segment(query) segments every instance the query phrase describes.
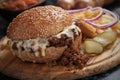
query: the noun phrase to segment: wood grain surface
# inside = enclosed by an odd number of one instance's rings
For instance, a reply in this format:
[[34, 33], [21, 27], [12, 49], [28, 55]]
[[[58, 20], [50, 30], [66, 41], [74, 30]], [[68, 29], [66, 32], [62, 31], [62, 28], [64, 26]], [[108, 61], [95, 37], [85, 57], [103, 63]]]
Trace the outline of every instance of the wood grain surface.
[[1, 47], [3, 46], [3, 41], [6, 39], [1, 40], [0, 43], [0, 71], [4, 74], [9, 76], [12, 77], [19, 79], [26, 80], [71, 80], [81, 78], [88, 76], [94, 75], [100, 73], [109, 69], [116, 66], [116, 65], [120, 64], [120, 38], [118, 38], [110, 50], [105, 51], [104, 53], [98, 56], [91, 58], [88, 62], [86, 66], [82, 69], [69, 69], [68, 67], [62, 66], [56, 66], [52, 67], [42, 64], [35, 64], [21, 61], [20, 59], [13, 55], [8, 46]]

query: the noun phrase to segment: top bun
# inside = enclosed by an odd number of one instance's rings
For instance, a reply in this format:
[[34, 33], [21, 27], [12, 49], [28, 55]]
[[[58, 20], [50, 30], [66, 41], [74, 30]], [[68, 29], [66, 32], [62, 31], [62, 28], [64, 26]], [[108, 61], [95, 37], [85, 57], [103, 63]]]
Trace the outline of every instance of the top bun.
[[71, 17], [68, 15], [67, 11], [59, 7], [57, 7], [49, 5], [49, 6], [38, 7], [30, 9], [25, 11], [20, 14], [15, 18], [13, 20], [9, 25], [7, 31], [7, 36], [12, 39], [18, 39], [16, 40], [21, 39], [19, 40], [23, 39], [27, 39], [39, 37], [41, 38], [45, 38], [58, 33], [60, 32], [66, 27], [70, 25], [71, 25], [72, 21]]

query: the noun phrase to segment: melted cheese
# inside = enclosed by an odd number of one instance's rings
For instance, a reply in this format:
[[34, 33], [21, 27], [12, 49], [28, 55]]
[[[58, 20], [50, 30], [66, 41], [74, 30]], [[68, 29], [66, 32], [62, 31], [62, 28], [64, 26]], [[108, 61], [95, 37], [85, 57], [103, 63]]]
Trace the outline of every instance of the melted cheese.
[[1, 39], [2, 43], [1, 41], [0, 45], [5, 45], [3, 46], [7, 45], [7, 44], [9, 40], [7, 37], [4, 37], [2, 41]]
[[71, 26], [66, 27], [63, 31], [63, 32], [60, 33], [55, 36], [59, 38], [60, 38], [62, 34], [66, 34], [67, 36], [72, 38], [74, 41], [74, 32], [73, 34], [72, 29], [75, 29], [76, 36], [77, 34], [78, 36], [81, 31], [78, 27], [79, 26], [76, 26], [74, 22], [73, 22]]
[[[36, 39], [22, 40], [23, 41], [17, 40], [10, 40], [10, 47], [11, 45], [11, 48], [16, 41], [17, 46], [16, 46], [18, 49], [18, 53], [19, 57], [21, 57], [20, 54], [22, 50], [21, 49], [22, 46], [24, 48], [26, 52], [30, 52], [32, 48], [32, 50], [36, 53], [34, 53], [36, 57], [39, 57], [41, 54], [44, 58], [45, 54], [45, 51], [47, 46], [49, 46], [49, 43], [47, 38], [42, 38], [44, 39], [38, 38], [34, 38]], [[61, 38], [62, 33], [63, 34], [66, 34], [67, 36], [72, 38], [74, 41], [74, 34], [72, 30], [73, 28], [75, 31], [76, 35], [80, 35], [79, 34], [81, 31], [75, 24], [74, 22], [71, 26], [66, 27], [63, 31], [56, 35], [54, 35], [55, 37], [60, 38]]]
[[[46, 45], [47, 47], [49, 44], [48, 40], [46, 39], [40, 39], [38, 38], [34, 40], [37, 40], [35, 42], [39, 42], [39, 44], [37, 43], [34, 44], [36, 45], [32, 46], [33, 50], [34, 48], [36, 52], [35, 53], [36, 57], [39, 57], [41, 52], [42, 57], [43, 56], [45, 56]], [[38, 49], [39, 49], [39, 47], [41, 51], [40, 53]]]
[[20, 41], [17, 45], [16, 47], [18, 48], [18, 52], [18, 56], [21, 57], [21, 48], [19, 48], [22, 44], [22, 41]]

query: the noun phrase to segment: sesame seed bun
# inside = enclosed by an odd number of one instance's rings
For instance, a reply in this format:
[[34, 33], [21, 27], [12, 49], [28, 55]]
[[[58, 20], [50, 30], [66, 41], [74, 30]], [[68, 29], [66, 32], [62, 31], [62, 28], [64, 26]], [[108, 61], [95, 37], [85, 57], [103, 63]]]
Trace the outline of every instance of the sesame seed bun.
[[38, 7], [30, 9], [25, 11], [20, 14], [15, 18], [13, 20], [9, 25], [7, 31], [7, 37], [9, 37], [11, 39], [27, 39], [39, 37], [41, 38], [45, 38], [58, 33], [60, 32], [66, 27], [70, 25], [71, 25], [72, 21], [71, 17], [68, 15], [67, 11], [59, 7], [57, 7], [49, 5], [49, 6]]

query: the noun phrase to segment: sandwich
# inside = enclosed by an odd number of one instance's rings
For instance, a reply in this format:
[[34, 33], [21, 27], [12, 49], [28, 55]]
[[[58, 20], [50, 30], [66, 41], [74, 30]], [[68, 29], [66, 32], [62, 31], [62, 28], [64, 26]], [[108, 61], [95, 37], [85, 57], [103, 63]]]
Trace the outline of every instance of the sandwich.
[[67, 11], [61, 8], [53, 6], [47, 6], [43, 7], [39, 7], [33, 8], [24, 12], [19, 15], [14, 19], [13, 20], [8, 27], [7, 32], [7, 36], [9, 39], [9, 44], [11, 49], [14, 54], [24, 61], [36, 62], [43, 63], [47, 63], [60, 58], [65, 50], [69, 47], [70, 47], [77, 52], [79, 51], [79, 47], [81, 39], [81, 32], [80, 28], [76, 26], [74, 22], [72, 22], [72, 19], [67, 12]]

